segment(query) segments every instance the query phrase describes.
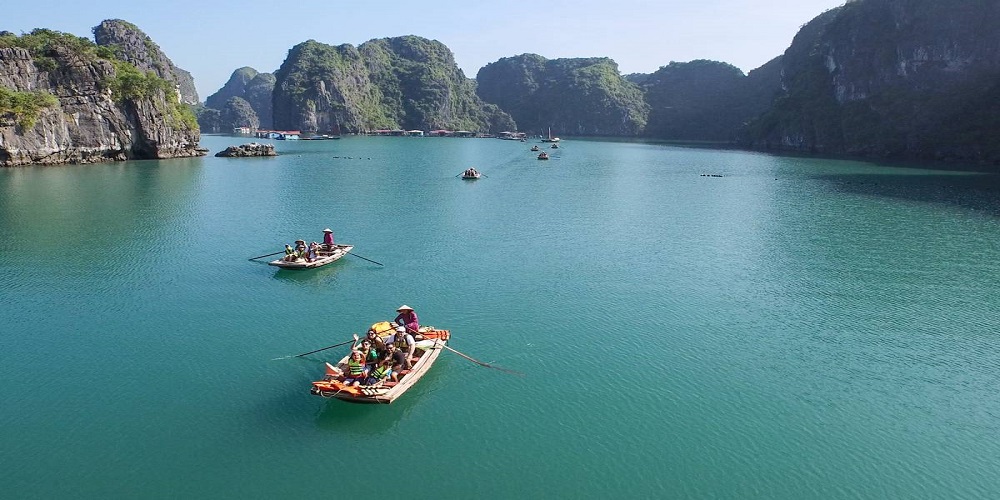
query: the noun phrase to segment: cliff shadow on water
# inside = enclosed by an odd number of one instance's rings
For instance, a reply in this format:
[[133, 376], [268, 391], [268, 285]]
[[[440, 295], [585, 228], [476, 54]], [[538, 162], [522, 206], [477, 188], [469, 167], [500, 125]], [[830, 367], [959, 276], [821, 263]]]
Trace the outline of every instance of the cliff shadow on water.
[[916, 202], [948, 205], [1000, 217], [1000, 174], [978, 173], [928, 173], [914, 175], [866, 174], [823, 175], [815, 178], [831, 184], [837, 191], [859, 195], [894, 198]]

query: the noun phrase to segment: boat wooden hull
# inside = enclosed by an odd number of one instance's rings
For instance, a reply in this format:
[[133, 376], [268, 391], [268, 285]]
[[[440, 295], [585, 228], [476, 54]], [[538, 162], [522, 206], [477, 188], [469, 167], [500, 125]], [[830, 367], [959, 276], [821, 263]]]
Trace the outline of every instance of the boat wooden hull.
[[354, 245], [335, 245], [336, 247], [333, 251], [327, 252], [324, 251], [318, 252], [318, 258], [310, 262], [300, 259], [291, 262], [280, 259], [268, 262], [268, 265], [274, 266], [283, 269], [300, 270], [318, 268], [334, 262], [343, 257], [353, 249]]
[[[346, 402], [362, 404], [390, 404], [401, 396], [421, 379], [429, 370], [440, 354], [450, 337], [450, 332], [446, 330], [437, 330], [432, 332], [440, 337], [418, 341], [416, 352], [419, 356], [409, 371], [404, 374], [400, 380], [391, 386], [371, 387], [358, 386], [353, 388], [342, 383], [343, 377], [330, 375], [319, 381], [313, 382], [310, 392], [314, 395], [341, 400]], [[345, 373], [349, 356], [344, 356], [337, 365], [337, 370]]]
[[476, 180], [480, 178], [480, 176], [479, 175], [473, 176], [464, 176], [463, 174], [462, 179], [465, 180]]

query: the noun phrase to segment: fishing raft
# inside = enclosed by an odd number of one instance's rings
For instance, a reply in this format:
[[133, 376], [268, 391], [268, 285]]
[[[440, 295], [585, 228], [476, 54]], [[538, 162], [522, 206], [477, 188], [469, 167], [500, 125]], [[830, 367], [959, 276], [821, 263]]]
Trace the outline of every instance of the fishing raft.
[[336, 366], [326, 362], [326, 372], [322, 380], [312, 382], [311, 394], [327, 398], [333, 398], [352, 403], [383, 404], [391, 403], [403, 394], [425, 375], [445, 347], [450, 337], [450, 331], [425, 327], [419, 333], [424, 338], [416, 343], [411, 369], [398, 372], [399, 376], [397, 381], [384, 381], [371, 386], [352, 386], [344, 382], [348, 367], [349, 354], [340, 360]]

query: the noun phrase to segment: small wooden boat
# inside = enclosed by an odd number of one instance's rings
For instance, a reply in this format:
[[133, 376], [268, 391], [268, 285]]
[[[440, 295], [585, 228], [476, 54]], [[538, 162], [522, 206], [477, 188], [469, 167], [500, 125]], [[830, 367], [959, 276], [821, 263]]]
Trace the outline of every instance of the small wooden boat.
[[344, 245], [338, 244], [331, 250], [321, 250], [317, 252], [317, 258], [310, 262], [304, 259], [300, 258], [293, 261], [287, 261], [283, 259], [279, 259], [268, 262], [268, 265], [275, 266], [284, 269], [290, 269], [297, 270], [317, 268], [331, 263], [337, 261], [351, 251], [355, 247], [352, 245]]
[[549, 155], [545, 152], [541, 152], [537, 157], [538, 160], [547, 160], [549, 159]]
[[478, 179], [480, 178], [482, 174], [480, 172], [476, 172], [472, 174], [464, 174], [462, 175], [462, 179], [467, 180], [473, 180]]
[[560, 147], [557, 143], [553, 143], [551, 146], [552, 149], [556, 149]]
[[333, 398], [352, 403], [385, 404], [391, 403], [403, 394], [425, 375], [440, 354], [450, 337], [450, 331], [430, 328], [420, 328], [424, 339], [417, 342], [411, 369], [401, 371], [398, 375], [397, 381], [385, 381], [372, 386], [353, 386], [345, 383], [345, 374], [348, 366], [349, 354], [340, 360], [336, 366], [326, 363], [326, 372], [322, 380], [312, 382], [311, 394], [327, 398]]
[[531, 148], [531, 151], [535, 152], [540, 151], [540, 148], [536, 145]]

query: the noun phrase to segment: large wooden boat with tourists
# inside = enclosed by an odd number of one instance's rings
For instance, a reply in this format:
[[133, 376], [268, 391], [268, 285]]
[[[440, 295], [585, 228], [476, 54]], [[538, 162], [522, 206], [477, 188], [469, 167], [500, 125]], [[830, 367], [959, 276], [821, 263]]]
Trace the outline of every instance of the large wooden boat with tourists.
[[275, 266], [283, 269], [300, 270], [318, 268], [334, 262], [348, 254], [355, 247], [352, 245], [336, 244], [329, 248], [321, 248], [316, 253], [316, 258], [311, 260], [302, 257], [298, 257], [291, 260], [284, 258], [278, 259], [268, 262], [268, 265]]
[[401, 396], [414, 385], [426, 374], [445, 347], [450, 337], [450, 330], [438, 330], [432, 327], [422, 327], [418, 333], [424, 337], [415, 344], [414, 356], [411, 360], [412, 366], [409, 370], [403, 370], [398, 373], [396, 381], [381, 381], [374, 385], [351, 385], [345, 382], [350, 354], [341, 359], [335, 366], [327, 362], [325, 376], [320, 380], [312, 382], [311, 394], [327, 398], [333, 398], [352, 403], [381, 404], [389, 404]]

